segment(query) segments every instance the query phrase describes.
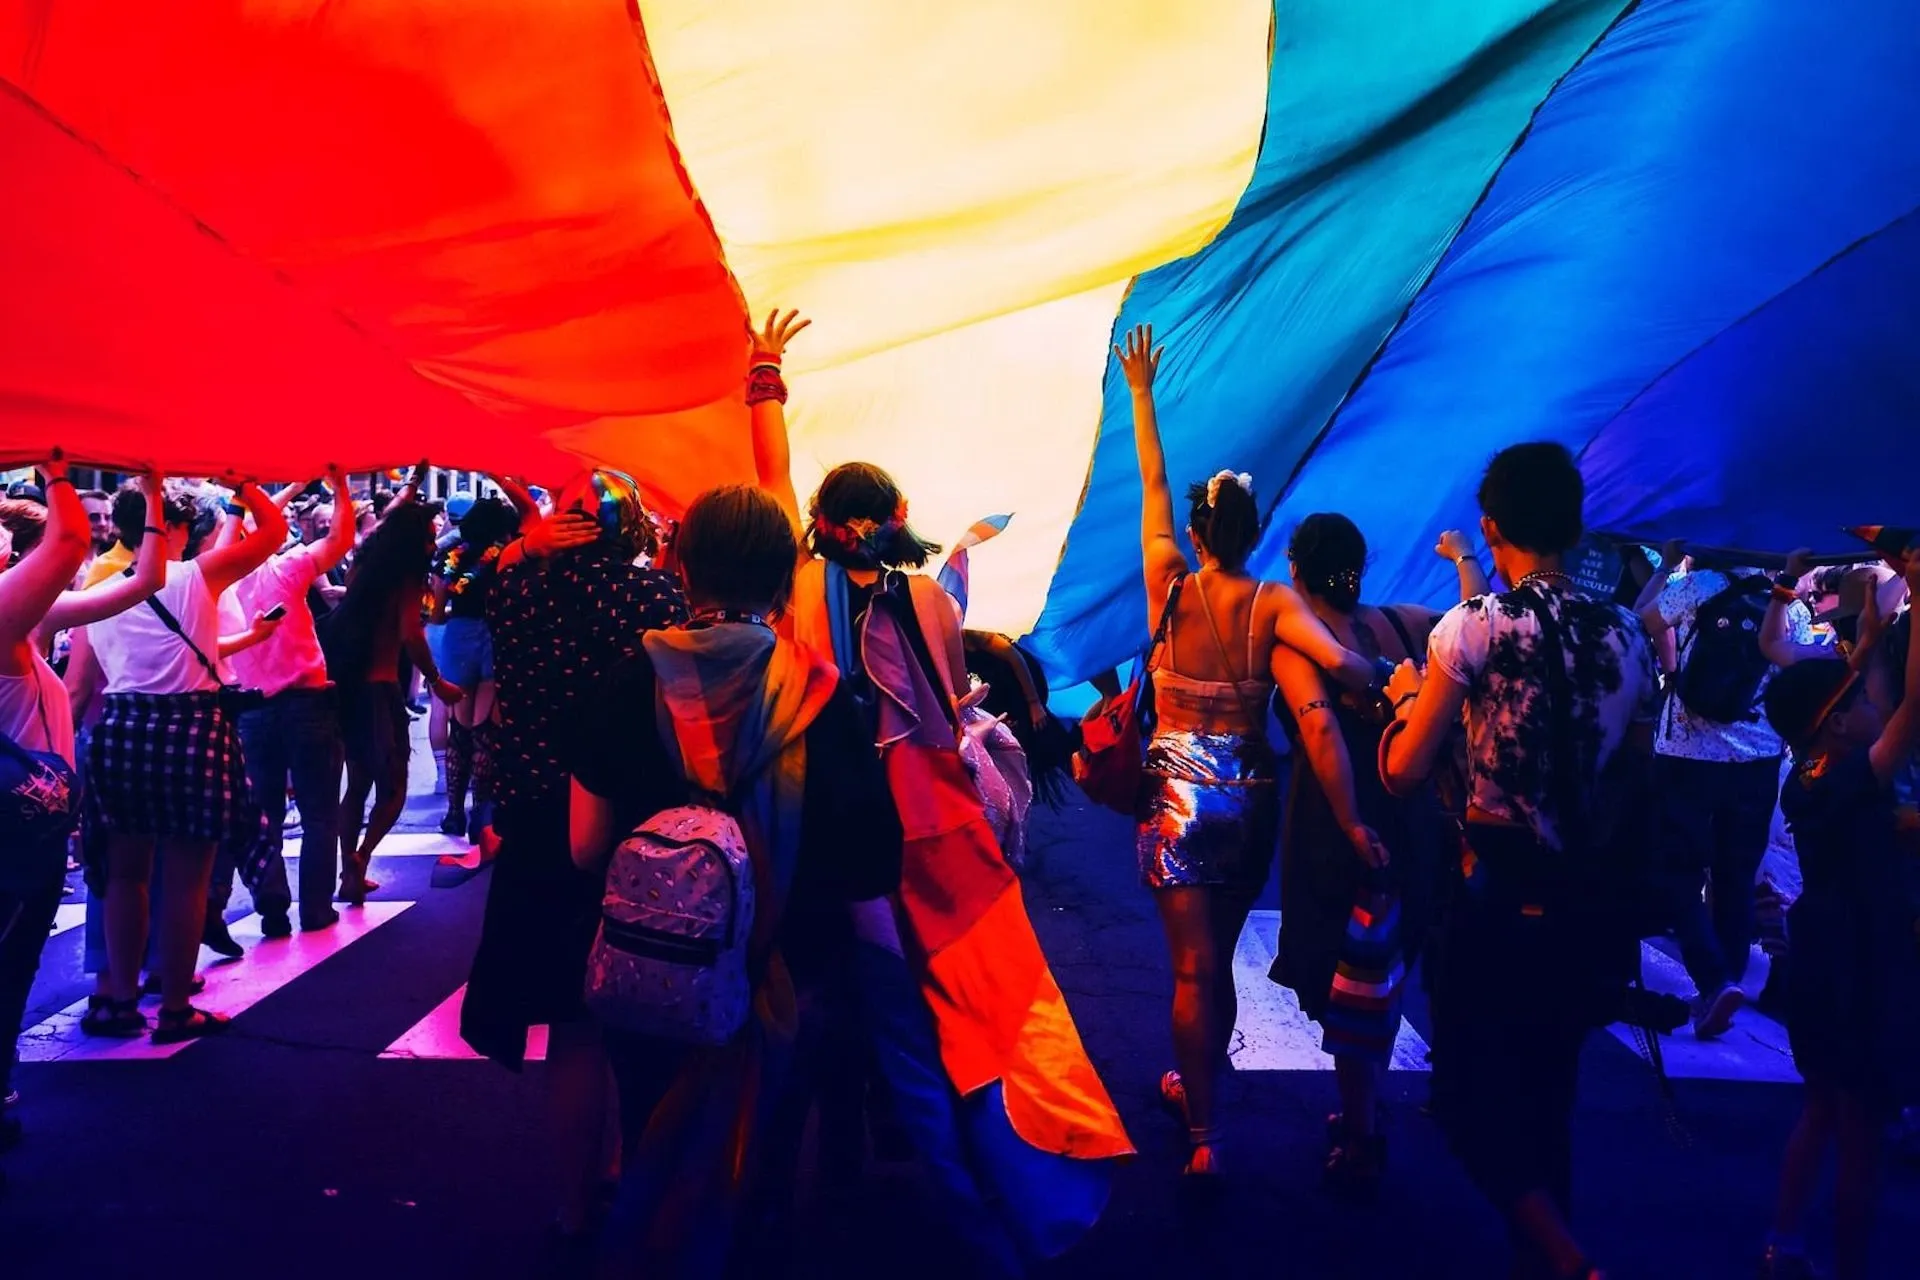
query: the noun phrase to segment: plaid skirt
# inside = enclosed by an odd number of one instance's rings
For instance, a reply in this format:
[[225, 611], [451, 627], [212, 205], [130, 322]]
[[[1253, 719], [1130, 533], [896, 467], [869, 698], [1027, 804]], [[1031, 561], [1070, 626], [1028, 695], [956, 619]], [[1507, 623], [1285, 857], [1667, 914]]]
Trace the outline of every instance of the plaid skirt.
[[124, 693], [107, 695], [101, 720], [91, 731], [87, 754], [88, 812], [104, 833], [226, 841], [257, 826], [259, 814], [248, 787], [236, 721], [221, 708], [216, 693], [208, 692], [167, 695]]

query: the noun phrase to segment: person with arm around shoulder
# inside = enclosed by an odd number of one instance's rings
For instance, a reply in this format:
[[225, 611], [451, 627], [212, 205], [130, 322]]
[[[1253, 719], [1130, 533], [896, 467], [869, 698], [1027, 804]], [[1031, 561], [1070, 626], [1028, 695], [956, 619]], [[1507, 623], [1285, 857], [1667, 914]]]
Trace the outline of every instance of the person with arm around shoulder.
[[1238, 1009], [1230, 965], [1240, 933], [1273, 863], [1279, 816], [1276, 757], [1267, 735], [1268, 710], [1283, 649], [1290, 649], [1346, 687], [1366, 688], [1376, 677], [1374, 664], [1340, 644], [1291, 586], [1255, 580], [1246, 565], [1264, 529], [1251, 477], [1225, 470], [1188, 489], [1187, 534], [1200, 563], [1194, 572], [1181, 548], [1153, 390], [1162, 357], [1150, 326], [1140, 326], [1113, 348], [1131, 393], [1135, 443], [1142, 485], [1141, 535], [1148, 617], [1163, 640], [1147, 661], [1154, 674], [1155, 730], [1149, 743], [1137, 811], [1136, 852], [1144, 885], [1154, 893], [1174, 970], [1173, 1033], [1176, 1068], [1161, 1076], [1161, 1101], [1188, 1127], [1188, 1176], [1211, 1177], [1219, 1171], [1222, 1128], [1216, 1100]]

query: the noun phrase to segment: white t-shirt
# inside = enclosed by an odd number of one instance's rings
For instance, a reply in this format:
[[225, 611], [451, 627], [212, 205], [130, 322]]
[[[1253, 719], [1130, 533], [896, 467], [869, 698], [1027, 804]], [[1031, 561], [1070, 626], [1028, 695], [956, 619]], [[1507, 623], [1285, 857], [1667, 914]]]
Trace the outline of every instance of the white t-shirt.
[[0, 730], [26, 750], [56, 753], [71, 766], [74, 761], [74, 732], [71, 703], [61, 679], [36, 651], [26, 673], [18, 676], [0, 675]]
[[[105, 680], [105, 693], [142, 693], [162, 695], [215, 690], [220, 686], [189, 647], [165, 625], [155, 611], [145, 602], [89, 626], [89, 635]], [[196, 562], [174, 562], [168, 564], [166, 582], [154, 598], [164, 604], [209, 661], [216, 661], [219, 632], [218, 609]]]
[[[1775, 759], [1783, 755], [1786, 745], [1757, 710], [1752, 720], [1729, 724], [1705, 720], [1689, 710], [1676, 693], [1666, 698], [1657, 726], [1656, 751], [1660, 755], [1712, 762], [1739, 763]], [[1661, 616], [1677, 636], [1680, 670], [1684, 670], [1693, 650], [1695, 617], [1704, 605], [1732, 584], [1728, 574], [1713, 570], [1696, 570], [1671, 581], [1655, 602]], [[1798, 644], [1812, 644], [1811, 614], [1803, 603], [1797, 602], [1788, 609], [1788, 641]], [[1776, 669], [1770, 668], [1756, 688], [1756, 708]]]

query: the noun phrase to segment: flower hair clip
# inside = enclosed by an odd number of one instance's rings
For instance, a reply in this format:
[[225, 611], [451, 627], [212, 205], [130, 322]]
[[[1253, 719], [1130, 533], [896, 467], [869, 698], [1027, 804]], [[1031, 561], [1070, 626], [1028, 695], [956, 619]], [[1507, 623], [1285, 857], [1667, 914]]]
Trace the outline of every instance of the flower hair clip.
[[816, 512], [812, 522], [817, 536], [823, 536], [856, 556], [879, 563], [879, 545], [906, 526], [908, 515], [907, 501], [903, 497], [888, 520], [881, 522], [865, 517], [855, 517], [843, 522], [835, 522]]
[[1232, 483], [1251, 496], [1253, 492], [1253, 479], [1249, 473], [1236, 473], [1229, 470], [1222, 470], [1214, 475], [1207, 483], [1207, 506], [1212, 507], [1217, 505], [1220, 489], [1223, 483]]

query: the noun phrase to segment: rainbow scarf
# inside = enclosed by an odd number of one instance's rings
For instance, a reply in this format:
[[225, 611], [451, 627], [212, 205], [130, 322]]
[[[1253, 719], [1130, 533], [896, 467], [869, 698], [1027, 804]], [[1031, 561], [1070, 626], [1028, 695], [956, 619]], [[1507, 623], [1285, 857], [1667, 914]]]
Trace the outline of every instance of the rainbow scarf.
[[[749, 847], [767, 855], [755, 861], [757, 897], [761, 903], [782, 902], [797, 862], [806, 764], [804, 734], [830, 700], [840, 677], [831, 664], [767, 629], [746, 623], [691, 629], [647, 632], [641, 642], [654, 668], [660, 700], [690, 784], [703, 791], [731, 798]], [[756, 921], [756, 934], [776, 924], [776, 912], [762, 910]]]

